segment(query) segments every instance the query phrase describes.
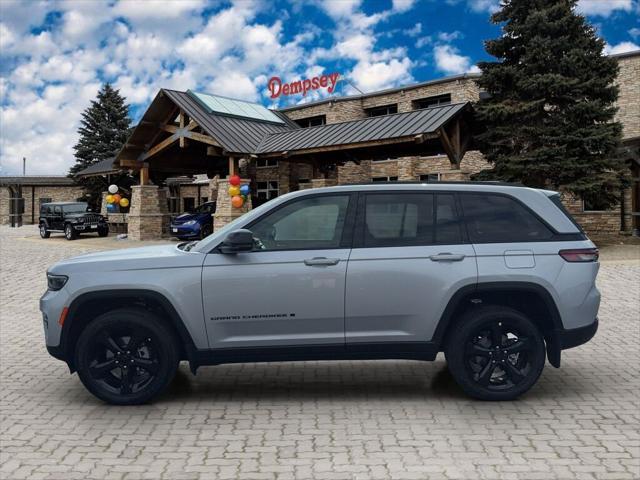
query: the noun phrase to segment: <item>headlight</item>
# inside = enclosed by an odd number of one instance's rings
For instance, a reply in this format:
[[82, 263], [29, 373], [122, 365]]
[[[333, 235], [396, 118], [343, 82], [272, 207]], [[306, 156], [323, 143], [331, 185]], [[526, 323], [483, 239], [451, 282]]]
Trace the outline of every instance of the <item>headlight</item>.
[[195, 225], [197, 223], [196, 220], [192, 220], [188, 221], [183, 224], [184, 226], [188, 226]]
[[63, 288], [67, 281], [68, 281], [68, 277], [63, 275], [55, 275], [47, 273], [47, 279], [48, 289], [53, 291], [57, 291]]

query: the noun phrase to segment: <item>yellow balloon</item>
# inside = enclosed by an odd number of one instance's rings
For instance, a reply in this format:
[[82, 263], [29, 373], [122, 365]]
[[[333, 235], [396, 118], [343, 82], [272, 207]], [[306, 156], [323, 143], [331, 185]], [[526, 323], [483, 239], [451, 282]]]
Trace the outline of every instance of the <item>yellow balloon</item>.
[[237, 186], [231, 186], [228, 191], [229, 191], [230, 196], [236, 196], [240, 194], [240, 188]]
[[106, 197], [106, 201], [108, 204], [112, 204], [114, 202], [114, 198], [113, 195], [107, 195]]
[[126, 198], [121, 198], [119, 204], [122, 207], [127, 207], [129, 204], [129, 200]]

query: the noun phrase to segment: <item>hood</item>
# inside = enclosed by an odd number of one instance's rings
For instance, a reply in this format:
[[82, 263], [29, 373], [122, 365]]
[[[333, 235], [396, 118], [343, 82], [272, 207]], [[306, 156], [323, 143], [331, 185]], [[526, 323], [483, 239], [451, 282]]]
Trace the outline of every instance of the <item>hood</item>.
[[192, 251], [187, 253], [174, 244], [161, 245], [104, 251], [86, 254], [62, 260], [51, 267], [48, 271], [55, 274], [66, 274], [76, 272], [89, 272], [98, 275], [102, 272], [141, 270], [169, 268], [175, 268], [190, 265], [194, 263], [202, 263], [204, 255]]
[[191, 220], [197, 220], [204, 215], [208, 215], [206, 214], [192, 213], [184, 213], [175, 217], [173, 221], [179, 223], [184, 223]]

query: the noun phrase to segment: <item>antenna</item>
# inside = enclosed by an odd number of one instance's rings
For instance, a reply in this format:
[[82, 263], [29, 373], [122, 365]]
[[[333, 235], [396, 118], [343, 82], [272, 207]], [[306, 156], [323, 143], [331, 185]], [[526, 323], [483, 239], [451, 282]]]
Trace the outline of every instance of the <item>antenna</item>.
[[349, 80], [346, 78], [342, 77], [337, 81], [341, 82], [345, 82], [347, 83], [360, 93], [361, 95], [365, 95], [365, 93], [356, 86]]
[[27, 158], [23, 157], [23, 176], [26, 176], [26, 159]]

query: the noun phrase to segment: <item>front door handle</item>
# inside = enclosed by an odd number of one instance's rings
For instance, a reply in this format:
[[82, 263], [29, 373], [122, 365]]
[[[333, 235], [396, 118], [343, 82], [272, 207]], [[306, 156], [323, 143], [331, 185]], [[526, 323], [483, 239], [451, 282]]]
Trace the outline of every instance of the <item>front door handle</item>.
[[462, 254], [454, 254], [450, 253], [446, 252], [448, 253], [440, 253], [435, 255], [431, 255], [429, 258], [433, 261], [460, 261], [464, 259], [466, 255]]
[[310, 266], [330, 266], [338, 264], [340, 260], [336, 258], [316, 257], [304, 260], [305, 265]]

